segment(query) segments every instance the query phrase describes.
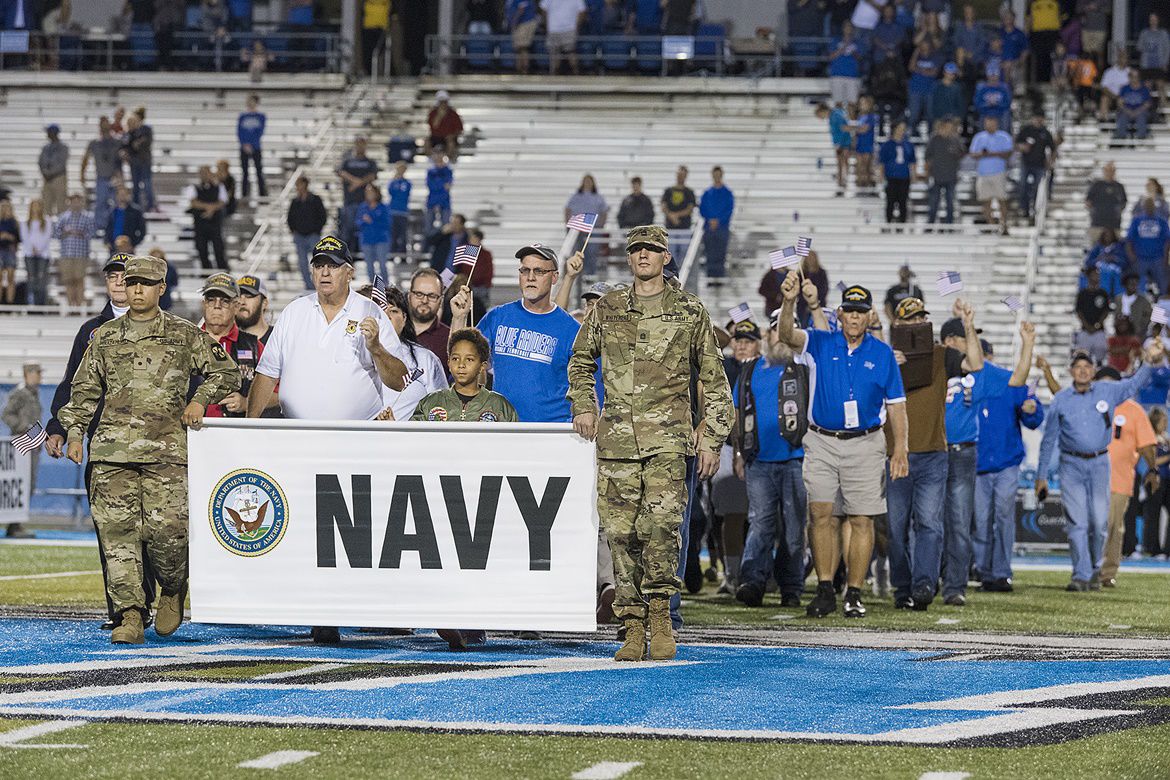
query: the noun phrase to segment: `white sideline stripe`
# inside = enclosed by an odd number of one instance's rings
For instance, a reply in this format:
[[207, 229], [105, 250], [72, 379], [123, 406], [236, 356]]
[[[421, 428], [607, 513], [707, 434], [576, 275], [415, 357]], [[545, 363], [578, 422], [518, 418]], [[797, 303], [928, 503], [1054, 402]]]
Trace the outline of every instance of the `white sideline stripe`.
[[86, 720], [54, 720], [6, 731], [0, 733], [0, 747], [9, 748], [87, 748], [87, 745], [65, 744], [58, 745], [38, 744], [17, 744], [32, 739], [88, 724]]
[[80, 571], [58, 572], [37, 574], [19, 575], [8, 575], [0, 576], [0, 581], [29, 580], [79, 576], [96, 575], [101, 575], [101, 570], [94, 570], [92, 571]]
[[[1012, 566], [1014, 570], [1022, 570], [1044, 572], [1070, 572], [1071, 564], [1020, 563], [1015, 561]], [[1150, 565], [1134, 564], [1122, 566], [1120, 574], [1132, 573], [1137, 574], [1165, 574], [1169, 571], [1165, 565]]]
[[97, 544], [96, 540], [43, 539], [14, 539], [0, 538], [0, 545], [38, 546], [57, 547], [96, 548]]
[[971, 777], [971, 773], [961, 772], [925, 772], [919, 778], [919, 780], [965, 780]]
[[315, 674], [321, 672], [344, 668], [348, 664], [338, 663], [321, 663], [296, 670], [274, 672], [261, 675], [251, 678], [254, 681], [262, 681], [279, 680], [289, 678]]
[[297, 763], [318, 755], [318, 752], [312, 751], [283, 750], [274, 752], [258, 758], [236, 764], [239, 768], [262, 769], [276, 769], [286, 765]]
[[572, 780], [615, 780], [627, 774], [636, 767], [641, 766], [643, 762], [616, 762], [604, 761], [570, 775]]

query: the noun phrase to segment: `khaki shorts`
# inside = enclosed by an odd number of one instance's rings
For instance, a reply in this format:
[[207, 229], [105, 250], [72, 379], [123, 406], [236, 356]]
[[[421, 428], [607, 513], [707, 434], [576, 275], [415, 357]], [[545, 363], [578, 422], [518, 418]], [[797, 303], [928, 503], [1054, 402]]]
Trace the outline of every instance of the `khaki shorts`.
[[63, 257], [58, 260], [58, 266], [61, 282], [63, 285], [84, 283], [88, 271], [89, 263], [88, 258]]
[[512, 39], [513, 47], [518, 50], [523, 49], [530, 49], [532, 46], [537, 26], [537, 20], [532, 21], [519, 24], [514, 27], [512, 33]]
[[809, 430], [804, 438], [803, 445], [805, 452], [803, 475], [809, 503], [838, 503], [844, 515], [872, 517], [886, 512], [886, 445], [884, 433], [880, 430], [854, 439], [841, 440]]
[[576, 46], [577, 34], [575, 30], [571, 30], [566, 32], [548, 33], [546, 37], [546, 46], [549, 53], [566, 54], [572, 54], [575, 50]]
[[1107, 31], [1082, 31], [1081, 35], [1082, 39], [1082, 48], [1086, 51], [1100, 53], [1104, 52], [1107, 38]]
[[976, 189], [977, 199], [981, 201], [1000, 200], [1005, 200], [1007, 197], [1006, 180], [1006, 173], [999, 173], [991, 175], [978, 176], [976, 182]]

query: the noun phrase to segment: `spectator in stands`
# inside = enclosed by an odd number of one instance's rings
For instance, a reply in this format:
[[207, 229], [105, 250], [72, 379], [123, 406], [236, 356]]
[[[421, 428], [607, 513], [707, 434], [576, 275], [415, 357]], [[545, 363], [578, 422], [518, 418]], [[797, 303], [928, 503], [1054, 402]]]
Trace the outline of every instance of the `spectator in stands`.
[[230, 165], [227, 159], [221, 159], [216, 162], [215, 175], [215, 179], [224, 189], [227, 195], [227, 204], [224, 210], [225, 218], [229, 218], [235, 215], [238, 207], [238, 201], [236, 193], [236, 181], [230, 171]]
[[881, 19], [874, 29], [870, 38], [872, 59], [873, 64], [878, 65], [891, 57], [901, 62], [903, 49], [907, 38], [905, 29], [896, 19], [896, 10], [892, 4], [885, 4], [881, 10]]
[[336, 172], [340, 178], [343, 190], [343, 203], [338, 216], [339, 233], [346, 244], [357, 244], [356, 229], [356, 211], [364, 200], [365, 187], [376, 180], [379, 170], [378, 164], [367, 156], [367, 138], [363, 135], [356, 135], [352, 150], [346, 154]]
[[1108, 38], [1108, 24], [1109, 14], [1112, 4], [1106, 0], [1077, 0], [1075, 9], [1081, 23], [1081, 34], [1082, 50], [1084, 54], [1094, 61], [1099, 70], [1105, 63], [1104, 57]]
[[1099, 271], [1101, 288], [1112, 298], [1120, 293], [1123, 287], [1123, 274], [1130, 264], [1124, 243], [1118, 240], [1116, 231], [1107, 228], [1102, 231], [1097, 242], [1086, 255], [1077, 289], [1084, 289], [1086, 282], [1086, 272], [1091, 266]]
[[67, 190], [67, 166], [69, 155], [69, 147], [60, 140], [60, 127], [56, 124], [50, 124], [45, 129], [48, 141], [42, 148], [38, 160], [38, 164], [43, 180], [41, 197], [47, 214], [55, 217], [64, 210]]
[[458, 153], [458, 140], [464, 129], [461, 117], [455, 109], [450, 106], [450, 94], [445, 90], [441, 89], [436, 92], [434, 105], [428, 113], [427, 120], [429, 133], [428, 144], [430, 153], [439, 150], [443, 151], [453, 160]]
[[908, 131], [911, 136], [918, 136], [918, 127], [920, 122], [925, 121], [929, 132], [932, 120], [930, 109], [932, 99], [943, 64], [941, 52], [932, 45], [928, 39], [916, 46], [910, 62], [909, 97], [909, 114]]
[[955, 190], [961, 161], [966, 152], [962, 139], [958, 136], [959, 122], [954, 116], [946, 116], [935, 122], [935, 132], [926, 146], [925, 155], [925, 175], [929, 181], [927, 221], [930, 225], [935, 222], [940, 202], [945, 206], [945, 212], [941, 221], [945, 224], [952, 224], [954, 220]]
[[1116, 59], [1113, 65], [1106, 69], [1102, 75], [1100, 83], [1100, 96], [1097, 116], [1100, 121], [1105, 121], [1108, 115], [1120, 105], [1120, 91], [1129, 84], [1129, 64], [1128, 56], [1124, 48], [1118, 48], [1116, 55]]
[[530, 66], [530, 54], [539, 18], [537, 0], [508, 0], [505, 12], [512, 38], [512, 44], [516, 54], [516, 69], [518, 73], [528, 74]]
[[[1066, 80], [1073, 89], [1078, 121], [1087, 113], [1092, 113], [1099, 102], [1096, 98], [1098, 73], [1098, 69], [1095, 61], [1089, 54], [1084, 54], [1078, 57], [1070, 54], [1065, 59]], [[1057, 88], [1058, 100], [1063, 94], [1064, 87], [1062, 82], [1057, 80], [1057, 68], [1054, 62], [1054, 71], [1053, 82]]]
[[[1156, 436], [1155, 452], [1159, 482], [1158, 490], [1148, 493], [1142, 508], [1143, 526], [1140, 557], [1159, 560], [1167, 560], [1166, 547], [1162, 542], [1162, 508], [1170, 509], [1170, 448], [1170, 439], [1167, 435], [1168, 420], [1166, 409], [1160, 405], [1149, 409], [1148, 417]], [[1127, 538], [1129, 535], [1129, 528], [1127, 524]], [[1137, 541], [1135, 533], [1135, 546]]]
[[974, 107], [981, 125], [987, 117], [993, 117], [997, 120], [998, 126], [1010, 132], [1012, 95], [1010, 86], [1001, 81], [1001, 72], [999, 66], [989, 64], [986, 73], [986, 80], [977, 85], [974, 97]]
[[1165, 218], [1157, 214], [1152, 199], [1147, 198], [1143, 201], [1141, 210], [1133, 214], [1126, 237], [1127, 245], [1126, 250], [1129, 258], [1136, 268], [1140, 276], [1156, 285], [1159, 295], [1167, 292], [1169, 282], [1167, 265], [1168, 251], [1170, 247], [1170, 225]]
[[855, 170], [856, 184], [859, 189], [871, 190], [874, 186], [873, 169], [873, 155], [875, 148], [876, 129], [880, 123], [880, 117], [874, 110], [873, 98], [868, 95], [862, 95], [858, 102], [856, 124], [847, 125], [846, 129], [852, 136], [856, 162]]
[[391, 0], [364, 0], [362, 4], [361, 57], [364, 66], [369, 68], [373, 56], [384, 40], [389, 27]]
[[680, 165], [676, 171], [676, 184], [665, 189], [661, 200], [661, 204], [665, 225], [670, 236], [670, 248], [671, 260], [667, 267], [677, 274], [678, 264], [682, 262], [689, 244], [688, 240], [677, 236], [680, 231], [690, 231], [692, 224], [692, 213], [698, 203], [695, 194], [686, 184], [688, 173], [687, 167]]
[[453, 172], [448, 163], [447, 158], [441, 149], [436, 149], [431, 153], [432, 165], [427, 171], [426, 178], [428, 193], [426, 204], [428, 224], [431, 230], [436, 230], [451, 220], [451, 196], [450, 192], [453, 185]]
[[635, 176], [630, 179], [631, 191], [622, 201], [618, 214], [618, 227], [623, 230], [653, 223], [655, 214], [653, 204], [649, 197], [642, 191], [642, 177]]
[[1035, 78], [1038, 83], [1049, 83], [1052, 73], [1052, 58], [1053, 50], [1060, 38], [1061, 28], [1061, 8], [1057, 0], [1030, 0], [1026, 20], [1029, 31], [1029, 48], [1035, 59]]
[[1145, 338], [1150, 322], [1152, 311], [1152, 305], [1149, 298], [1140, 291], [1139, 284], [1140, 277], [1136, 273], [1129, 272], [1124, 275], [1123, 280], [1124, 289], [1114, 297], [1112, 306], [1116, 320], [1125, 317], [1131, 323], [1134, 335], [1141, 339]]
[[359, 230], [360, 245], [369, 279], [374, 284], [376, 275], [381, 277], [383, 287], [389, 276], [387, 265], [390, 241], [390, 214], [388, 206], [383, 202], [380, 189], [373, 183], [366, 186], [366, 201], [359, 206], [356, 217]]
[[1153, 201], [1154, 207], [1154, 212], [1166, 219], [1170, 219], [1170, 206], [1164, 196], [1164, 190], [1158, 179], [1150, 177], [1147, 181], [1144, 195], [1134, 206], [1135, 213], [1142, 210], [1144, 205], [1144, 200], [1148, 198]]
[[427, 235], [425, 239], [425, 245], [431, 248], [430, 267], [440, 273], [444, 268], [451, 268], [455, 249], [459, 246], [467, 243], [466, 221], [464, 215], [456, 213], [451, 215], [451, 219], [437, 230]]
[[145, 109], [141, 107], [127, 118], [127, 128], [122, 151], [122, 155], [129, 166], [134, 192], [134, 202], [145, 213], [155, 211], [156, 207], [152, 181], [153, 143], [153, 130], [144, 120]]
[[1107, 337], [1104, 328], [1105, 322], [1110, 312], [1110, 298], [1100, 285], [1100, 277], [1096, 268], [1089, 268], [1086, 273], [1086, 287], [1078, 292], [1075, 309], [1080, 325], [1080, 331], [1074, 336], [1074, 348], [1090, 355], [1096, 364], [1103, 363], [1108, 350]]
[[[8, 427], [13, 438], [24, 434], [35, 426], [40, 425], [43, 413], [39, 392], [42, 375], [41, 365], [34, 362], [26, 362], [22, 368], [23, 382], [8, 393], [0, 418]], [[27, 539], [36, 537], [34, 533], [24, 528], [21, 523], [10, 523], [7, 527], [5, 537], [11, 539]], [[30, 453], [31, 464], [29, 494], [33, 494], [35, 490], [40, 451], [38, 447]]]
[[929, 115], [932, 131], [936, 122], [947, 117], [962, 117], [966, 114], [968, 102], [963, 86], [958, 80], [960, 69], [956, 63], [948, 62], [943, 68], [942, 79], [935, 87], [930, 100], [929, 109]]
[[400, 160], [395, 163], [395, 173], [387, 187], [391, 220], [390, 250], [397, 255], [401, 255], [407, 251], [407, 246], [410, 230], [410, 207], [409, 202], [412, 189], [412, 184], [405, 176], [408, 167], [406, 161]]
[[[228, 196], [225, 187], [216, 180], [210, 167], [205, 165], [199, 167], [199, 180], [185, 189], [184, 198], [193, 217], [194, 239], [202, 268], [210, 270], [216, 268], [226, 271], [230, 270], [226, 254], [223, 232], [224, 213], [228, 203]], [[212, 264], [209, 253], [209, 245], [215, 256], [215, 265]]]
[[1112, 138], [1122, 140], [1127, 139], [1132, 131], [1138, 139], [1146, 139], [1149, 135], [1150, 114], [1154, 103], [1154, 98], [1149, 88], [1142, 80], [1136, 68], [1129, 71], [1129, 83], [1122, 87], [1119, 94], [1115, 128]]
[[88, 143], [81, 162], [80, 179], [83, 190], [87, 185], [87, 170], [90, 159], [94, 160], [94, 216], [97, 223], [104, 226], [108, 215], [115, 185], [122, 175], [121, 159], [119, 153], [123, 143], [112, 135], [109, 119], [105, 116], [99, 118], [99, 136]]
[[1021, 215], [1026, 219], [1030, 219], [1039, 187], [1045, 175], [1054, 168], [1056, 152], [1056, 142], [1045, 125], [1045, 116], [1043, 110], [1038, 109], [1033, 112], [1030, 122], [1018, 132], [1015, 141], [1021, 160], [1019, 203]]
[[[593, 213], [598, 216], [593, 230], [602, 230], [606, 223], [608, 212], [608, 204], [598, 190], [596, 182], [592, 174], [584, 174], [578, 189], [568, 200], [564, 208], [564, 218], [567, 222], [572, 215]], [[587, 285], [595, 281], [598, 271], [598, 257], [602, 241], [588, 243], [584, 250], [584, 263], [583, 282]]]
[[499, 11], [496, 0], [468, 0], [467, 6], [468, 34], [473, 35], [494, 35], [499, 27]]
[[54, 237], [60, 241], [60, 254], [58, 265], [62, 285], [65, 289], [67, 303], [71, 306], [83, 306], [85, 301], [85, 282], [91, 250], [90, 244], [96, 233], [96, 227], [91, 213], [84, 211], [84, 196], [76, 191], [70, 197], [67, 211], [58, 218], [54, 227]]
[[158, 52], [159, 69], [165, 71], [173, 69], [174, 65], [173, 54], [175, 43], [175, 32], [182, 28], [185, 21], [186, 4], [185, 0], [154, 0], [155, 10], [153, 25], [155, 40], [155, 46]]
[[121, 236], [127, 236], [130, 246], [129, 253], [133, 254], [136, 248], [143, 240], [146, 234], [146, 222], [143, 213], [132, 201], [132, 194], [129, 189], [123, 185], [119, 185], [116, 191], [116, 196], [115, 206], [110, 212], [104, 227], [104, 237], [108, 248], [113, 252], [115, 240]]
[[586, 11], [584, 0], [541, 0], [541, 9], [545, 17], [546, 45], [549, 56], [550, 74], [557, 75], [562, 57], [567, 59], [572, 75], [579, 75], [579, 66], [576, 49], [578, 27], [585, 21]]
[[988, 46], [987, 36], [982, 25], [977, 19], [973, 5], [966, 3], [963, 7], [963, 19], [951, 28], [951, 43], [954, 54], [954, 59], [961, 72], [965, 74], [969, 72], [973, 75], [981, 71], [985, 63]]
[[1140, 356], [1142, 346], [1142, 342], [1135, 333], [1133, 322], [1126, 316], [1116, 311], [1114, 318], [1114, 333], [1107, 338], [1107, 364], [1121, 374], [1127, 374]]
[[[854, 34], [854, 28], [852, 22], [846, 22], [843, 26], [841, 36], [830, 43], [828, 59], [828, 73], [830, 89], [830, 100], [833, 105], [840, 105], [857, 102], [860, 92], [860, 64], [863, 51]], [[863, 4], [867, 0], [859, 0]]]
[[696, 0], [664, 0], [662, 4], [663, 14], [662, 30], [664, 35], [691, 35], [694, 31]]
[[447, 364], [447, 344], [450, 334], [450, 328], [439, 319], [440, 308], [443, 300], [443, 287], [440, 275], [433, 268], [423, 267], [414, 272], [409, 283], [408, 305], [410, 318], [419, 343], [433, 352], [443, 365]]
[[290, 201], [286, 222], [292, 234], [295, 253], [306, 290], [313, 289], [310, 267], [310, 260], [313, 248], [320, 239], [322, 231], [327, 221], [327, 214], [321, 198], [309, 190], [309, 178], [302, 173], [295, 182], [295, 197]]
[[845, 182], [849, 159], [852, 154], [854, 140], [849, 131], [847, 111], [843, 106], [835, 106], [830, 108], [828, 104], [822, 103], [817, 106], [815, 114], [817, 118], [823, 120], [827, 118], [831, 141], [833, 145], [836, 159], [836, 177], [838, 189], [836, 194], [839, 198], [844, 194]]
[[51, 251], [51, 243], [53, 222], [45, 216], [42, 203], [38, 198], [29, 202], [27, 221], [21, 224], [20, 233], [27, 277], [27, 295], [29, 304], [40, 306], [46, 305]]
[[468, 281], [474, 296], [480, 298], [485, 304], [490, 306], [491, 292], [494, 273], [494, 255], [483, 243], [484, 239], [484, 232], [476, 227], [468, 231], [468, 242], [471, 246], [480, 247], [480, 252], [475, 263], [473, 271]]
[[1170, 63], [1170, 33], [1160, 27], [1159, 14], [1151, 13], [1148, 18], [1148, 27], [1142, 30], [1138, 37], [1137, 46], [1139, 53], [1139, 63], [1141, 70], [1141, 78], [1149, 85], [1154, 87], [1155, 100], [1160, 100], [1165, 91]]
[[993, 116], [986, 116], [983, 121], [984, 129], [973, 138], [970, 148], [970, 156], [976, 160], [976, 194], [982, 205], [983, 213], [982, 218], [984, 224], [995, 224], [992, 213], [992, 202], [998, 205], [1000, 232], [1004, 235], [1008, 235], [1007, 214], [1007, 195], [1006, 166], [1014, 147], [1012, 138], [1009, 134], [999, 129], [999, 121]]
[[260, 98], [255, 94], [250, 94], [246, 101], [246, 111], [239, 115], [237, 125], [237, 136], [240, 146], [239, 152], [242, 175], [241, 196], [245, 199], [249, 198], [250, 192], [249, 163], [254, 167], [259, 196], [263, 198], [267, 196], [267, 188], [264, 178], [261, 151], [261, 143], [266, 125], [266, 115], [258, 110]]
[[15, 303], [16, 284], [15, 280], [18, 252], [21, 241], [21, 228], [10, 199], [0, 200], [0, 301], [7, 305]]
[[898, 58], [888, 58], [873, 67], [869, 79], [869, 91], [875, 100], [881, 119], [879, 133], [883, 127], [892, 128], [893, 124], [904, 116], [907, 99], [907, 78], [902, 60]]
[[730, 236], [730, 224], [735, 208], [734, 193], [723, 184], [723, 170], [721, 166], [715, 166], [712, 170], [712, 186], [705, 190], [700, 200], [699, 210], [705, 225], [703, 240], [706, 257], [706, 271], [709, 285], [720, 286], [726, 273], [725, 269], [726, 257]]
[[916, 155], [914, 146], [907, 137], [907, 126], [905, 122], [899, 121], [894, 127], [891, 137], [880, 146], [879, 157], [886, 184], [885, 189], [886, 202], [885, 211], [887, 223], [906, 223], [909, 217], [909, 199], [910, 185], [916, 174]]
[[884, 309], [887, 319], [892, 322], [895, 318], [895, 312], [898, 305], [904, 299], [913, 297], [920, 300], [924, 299], [922, 289], [912, 281], [916, 276], [909, 265], [903, 264], [898, 270], [899, 282], [887, 289], [884, 300]]
[[1116, 178], [1116, 167], [1114, 162], [1108, 161], [1102, 166], [1102, 177], [1092, 182], [1086, 194], [1086, 205], [1090, 218], [1088, 236], [1090, 243], [1096, 243], [1103, 228], [1109, 228], [1120, 233], [1122, 211], [1126, 207], [1127, 199], [1125, 188]]
[[258, 38], [252, 42], [251, 47], [242, 48], [240, 52], [240, 61], [246, 67], [251, 82], [256, 84], [260, 83], [272, 59], [262, 39]]
[[1002, 43], [1002, 68], [1004, 80], [1009, 84], [1015, 85], [1022, 82], [1026, 74], [1026, 69], [1028, 54], [1028, 40], [1024, 32], [1015, 26], [1016, 20], [1015, 14], [1010, 10], [1005, 9], [1001, 14], [1002, 25], [999, 31], [999, 37]]

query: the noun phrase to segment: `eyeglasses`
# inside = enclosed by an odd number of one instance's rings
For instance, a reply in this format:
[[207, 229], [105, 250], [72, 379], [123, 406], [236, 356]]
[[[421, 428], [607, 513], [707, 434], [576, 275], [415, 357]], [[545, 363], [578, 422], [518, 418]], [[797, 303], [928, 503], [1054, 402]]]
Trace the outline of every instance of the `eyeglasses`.
[[526, 278], [530, 277], [539, 279], [543, 278], [549, 274], [554, 273], [557, 269], [546, 269], [519, 267], [519, 277]]
[[411, 290], [409, 295], [419, 300], [424, 300], [433, 303], [438, 301], [442, 298], [442, 294], [426, 293]]

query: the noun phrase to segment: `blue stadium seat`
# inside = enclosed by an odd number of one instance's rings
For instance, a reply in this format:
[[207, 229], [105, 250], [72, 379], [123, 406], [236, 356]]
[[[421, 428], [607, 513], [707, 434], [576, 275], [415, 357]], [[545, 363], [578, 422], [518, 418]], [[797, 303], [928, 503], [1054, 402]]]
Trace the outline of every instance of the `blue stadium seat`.
[[155, 39], [152, 24], [134, 24], [131, 29], [129, 39], [130, 47], [133, 53], [131, 59], [133, 67], [137, 69], [152, 69], [156, 66]]
[[549, 59], [545, 37], [539, 36], [534, 39], [531, 51], [530, 68], [538, 72], [547, 71], [549, 66]]
[[[713, 24], [700, 24], [696, 33], [695, 51], [694, 52], [696, 59], [702, 60], [701, 65], [710, 65], [711, 61], [721, 56], [723, 48], [723, 39], [726, 35], [726, 30], [723, 25]], [[701, 40], [705, 39], [717, 38], [719, 40]]]
[[577, 51], [579, 65], [582, 70], [594, 70], [597, 66], [599, 54], [599, 50], [595, 42], [578, 40]]
[[646, 73], [659, 73], [663, 64], [661, 55], [662, 49], [661, 39], [654, 38], [635, 41], [636, 67], [639, 72]]
[[624, 71], [628, 69], [631, 57], [631, 41], [624, 37], [614, 37], [603, 40], [601, 48], [602, 66], [606, 71]]
[[498, 66], [500, 70], [509, 71], [514, 70], [516, 66], [515, 54], [512, 42], [510, 37], [502, 40], [498, 49]]
[[473, 36], [468, 38], [464, 47], [464, 55], [468, 68], [472, 70], [490, 70], [493, 66], [494, 62], [495, 49], [492, 38], [488, 36]]

